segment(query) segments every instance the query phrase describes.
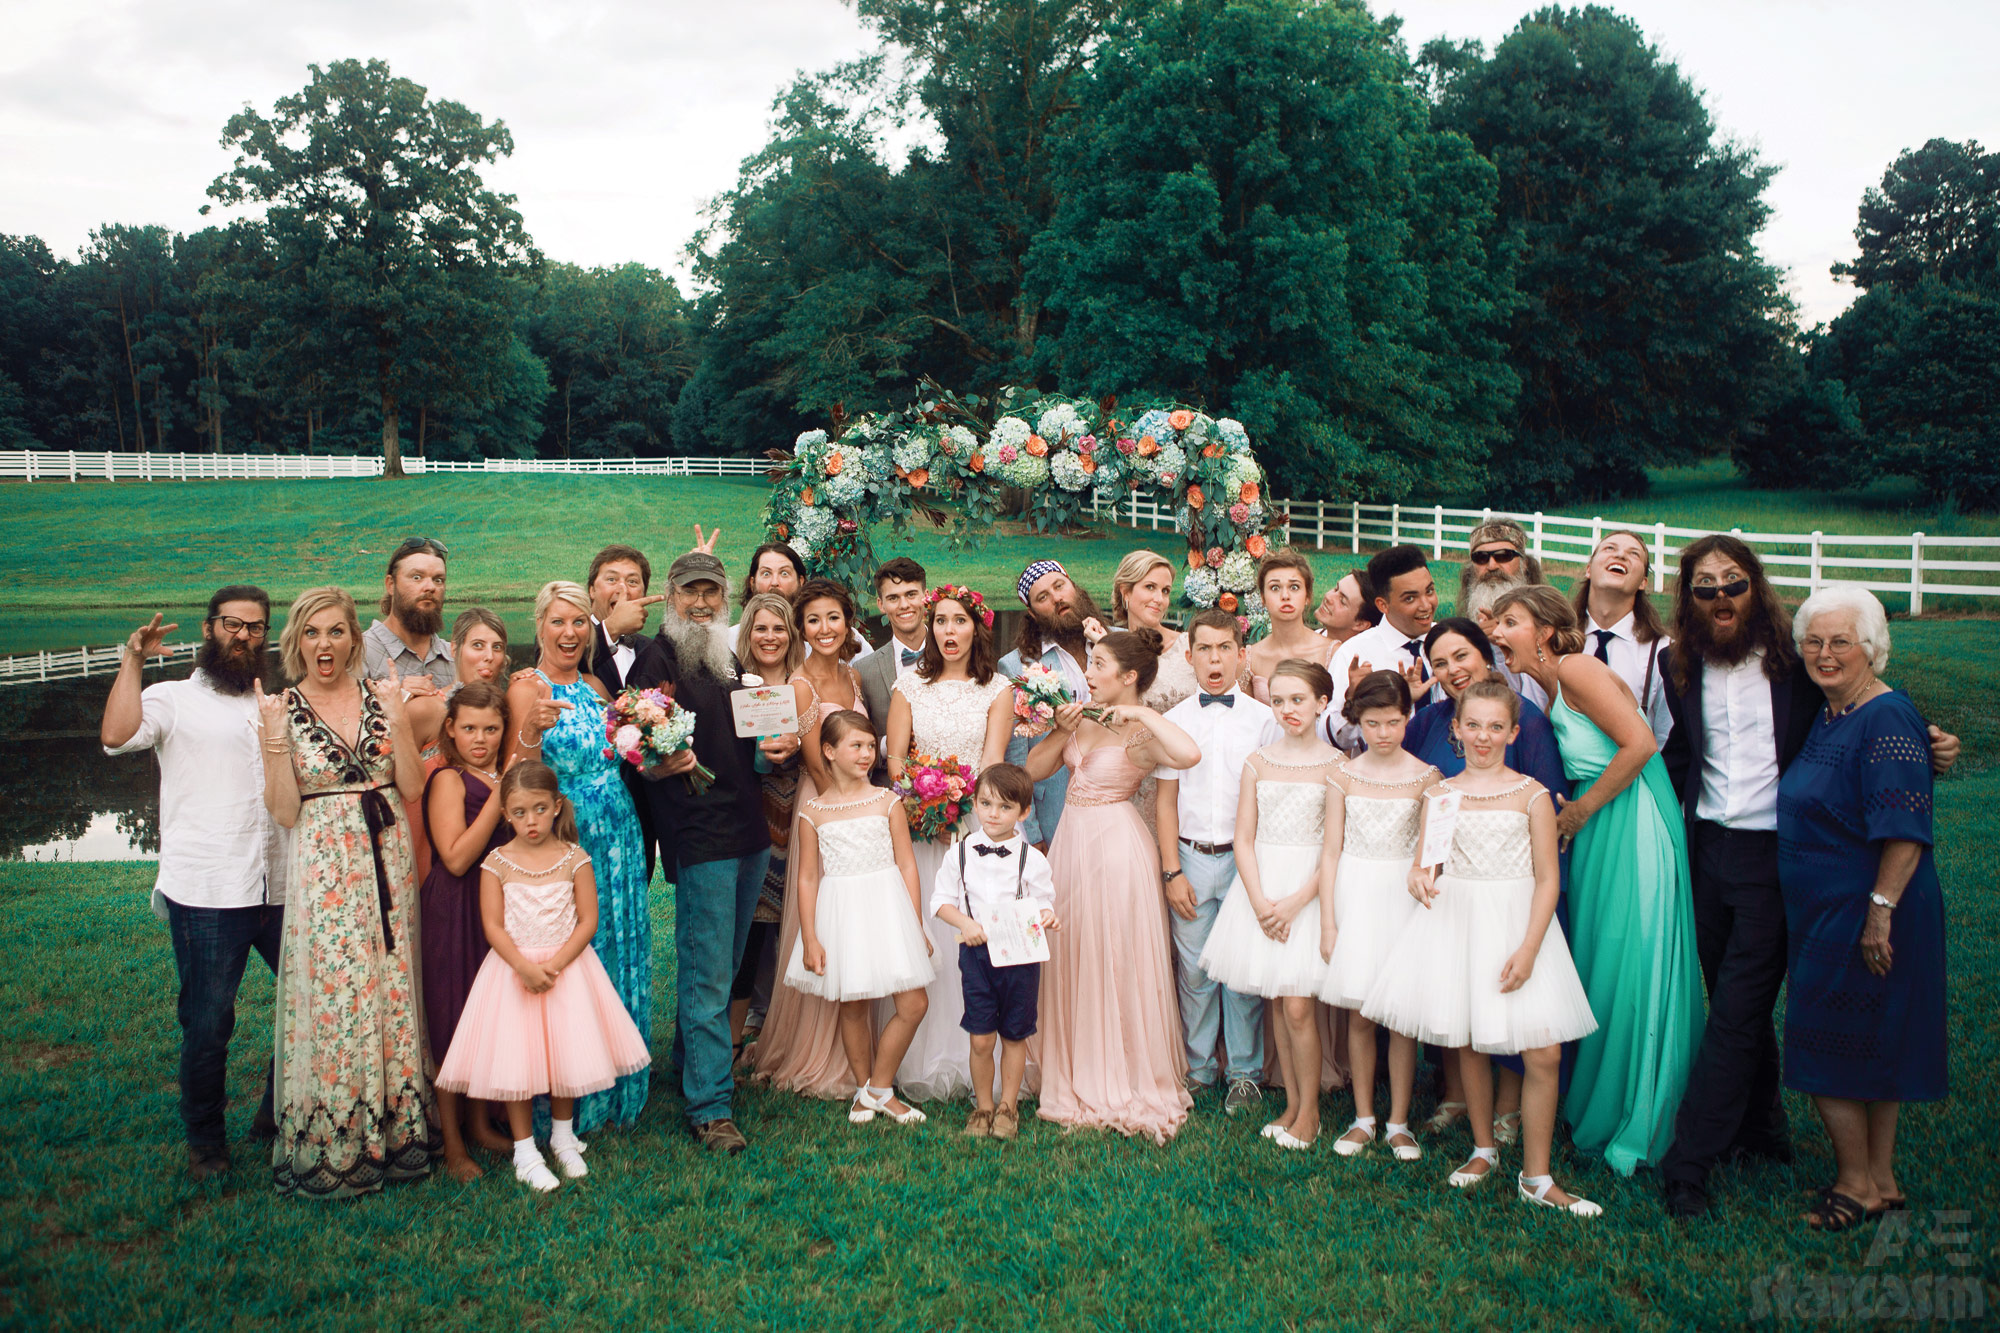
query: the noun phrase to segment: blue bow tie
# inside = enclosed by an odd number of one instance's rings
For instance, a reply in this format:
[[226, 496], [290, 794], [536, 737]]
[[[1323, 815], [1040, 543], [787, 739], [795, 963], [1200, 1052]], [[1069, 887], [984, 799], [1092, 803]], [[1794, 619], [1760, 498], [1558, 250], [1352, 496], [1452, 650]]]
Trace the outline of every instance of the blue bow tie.
[[1199, 706], [1205, 707], [1211, 704], [1219, 704], [1225, 707], [1233, 707], [1235, 696], [1230, 693], [1214, 694], [1203, 692], [1198, 692]]
[[913, 650], [903, 647], [900, 651], [900, 665], [907, 666], [920, 661], [923, 655], [921, 650]]

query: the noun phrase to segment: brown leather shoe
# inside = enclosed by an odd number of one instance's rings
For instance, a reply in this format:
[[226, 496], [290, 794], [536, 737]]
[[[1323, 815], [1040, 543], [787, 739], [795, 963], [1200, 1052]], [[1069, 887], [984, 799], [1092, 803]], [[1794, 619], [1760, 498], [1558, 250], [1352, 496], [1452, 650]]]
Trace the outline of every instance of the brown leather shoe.
[[966, 1137], [989, 1137], [993, 1135], [995, 1112], [975, 1108], [969, 1115], [963, 1132]]
[[188, 1148], [188, 1176], [195, 1181], [202, 1181], [217, 1176], [227, 1175], [231, 1168], [231, 1159], [226, 1147], [190, 1144]]
[[730, 1118], [722, 1118], [693, 1125], [694, 1134], [701, 1145], [709, 1151], [733, 1155], [742, 1153], [747, 1147], [747, 1139]]
[[1002, 1106], [997, 1108], [993, 1114], [991, 1129], [991, 1138], [1003, 1141], [1012, 1141], [1018, 1137], [1020, 1121], [1018, 1109], [1012, 1106]]

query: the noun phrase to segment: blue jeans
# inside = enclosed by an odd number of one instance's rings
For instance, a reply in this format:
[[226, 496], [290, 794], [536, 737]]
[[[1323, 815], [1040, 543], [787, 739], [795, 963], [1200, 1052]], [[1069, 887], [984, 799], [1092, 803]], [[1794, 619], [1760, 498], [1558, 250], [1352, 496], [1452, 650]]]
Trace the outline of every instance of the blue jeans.
[[[225, 908], [186, 907], [168, 899], [166, 904], [179, 984], [177, 1011], [183, 1034], [179, 1066], [182, 1114], [190, 1146], [220, 1148], [226, 1144], [225, 1126], [227, 1047], [235, 1026], [235, 1002], [249, 954], [253, 948], [276, 974], [282, 939], [283, 907], [278, 905]], [[268, 1118], [272, 1112], [272, 1087], [268, 1064], [259, 1112]]]
[[1182, 843], [1179, 848], [1180, 862], [1195, 899], [1196, 915], [1191, 922], [1169, 911], [1169, 920], [1175, 948], [1178, 991], [1191, 1080], [1204, 1085], [1215, 1083], [1218, 1067], [1216, 1052], [1218, 1029], [1226, 1049], [1228, 1078], [1261, 1080], [1264, 1066], [1263, 997], [1226, 990], [1208, 976], [1197, 963], [1224, 899], [1235, 877], [1234, 853], [1203, 854]]
[[728, 1010], [732, 983], [743, 957], [770, 854], [768, 847], [750, 856], [681, 866], [676, 882], [677, 1018], [673, 1061], [680, 1067], [687, 1117], [695, 1125], [731, 1117], [733, 1051]]

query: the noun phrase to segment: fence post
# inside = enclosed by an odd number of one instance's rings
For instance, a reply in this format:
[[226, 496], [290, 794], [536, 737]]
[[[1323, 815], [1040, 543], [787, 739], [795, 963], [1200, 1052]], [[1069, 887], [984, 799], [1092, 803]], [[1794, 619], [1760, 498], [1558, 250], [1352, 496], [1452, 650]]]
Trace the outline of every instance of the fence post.
[[1658, 521], [1656, 525], [1655, 555], [1652, 561], [1653, 571], [1653, 591], [1657, 593], [1664, 591], [1665, 567], [1667, 558], [1666, 527], [1664, 521]]
[[1400, 544], [1400, 503], [1394, 503], [1392, 509], [1389, 542], [1391, 546]]
[[1441, 560], [1443, 555], [1444, 531], [1444, 507], [1440, 504], [1434, 507], [1434, 537], [1433, 541], [1434, 551], [1433, 559]]
[[1821, 530], [1815, 529], [1811, 534], [1809, 578], [1809, 592], [1816, 593], [1819, 589], [1822, 573], [1821, 563], [1822, 559]]
[[1532, 540], [1532, 553], [1538, 562], [1542, 560], [1544, 555], [1543, 534], [1543, 511], [1536, 511], [1533, 517]]
[[1912, 534], [1911, 549], [1910, 615], [1914, 616], [1922, 614], [1923, 597], [1922, 576], [1922, 557], [1925, 535], [1921, 530]]
[[[1592, 535], [1591, 550], [1593, 555], [1597, 546], [1601, 543], [1603, 535], [1603, 520], [1601, 516], [1593, 516], [1592, 523]], [[1588, 562], [1588, 556], [1584, 564]]]
[[77, 470], [76, 455], [74, 450], [67, 451], [68, 480], [73, 483], [77, 481]]
[[89, 676], [89, 670], [90, 662], [89, 655], [90, 651], [89, 646], [86, 644], [81, 647], [81, 656], [82, 676], [86, 678]]
[[1325, 550], [1325, 500], [1316, 501], [1316, 549]]
[[104, 455], [104, 473], [106, 482], [115, 480], [113, 469], [113, 455], [111, 451], [107, 450]]
[[1360, 545], [1360, 506], [1358, 500], [1351, 502], [1351, 553], [1358, 554]]

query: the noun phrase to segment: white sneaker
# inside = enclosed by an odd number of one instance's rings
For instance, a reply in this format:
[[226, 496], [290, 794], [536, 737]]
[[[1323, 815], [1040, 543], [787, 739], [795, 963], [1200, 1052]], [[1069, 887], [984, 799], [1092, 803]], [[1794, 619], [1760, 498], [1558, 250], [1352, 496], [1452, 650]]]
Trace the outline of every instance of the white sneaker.
[[581, 1155], [582, 1144], [580, 1140], [572, 1140], [565, 1143], [551, 1145], [551, 1150], [565, 1177], [572, 1179], [582, 1178], [588, 1175], [588, 1168]]
[[561, 1183], [551, 1171], [538, 1151], [532, 1159], [524, 1160], [517, 1155], [514, 1164], [515, 1178], [538, 1192], [549, 1192], [558, 1189]]

